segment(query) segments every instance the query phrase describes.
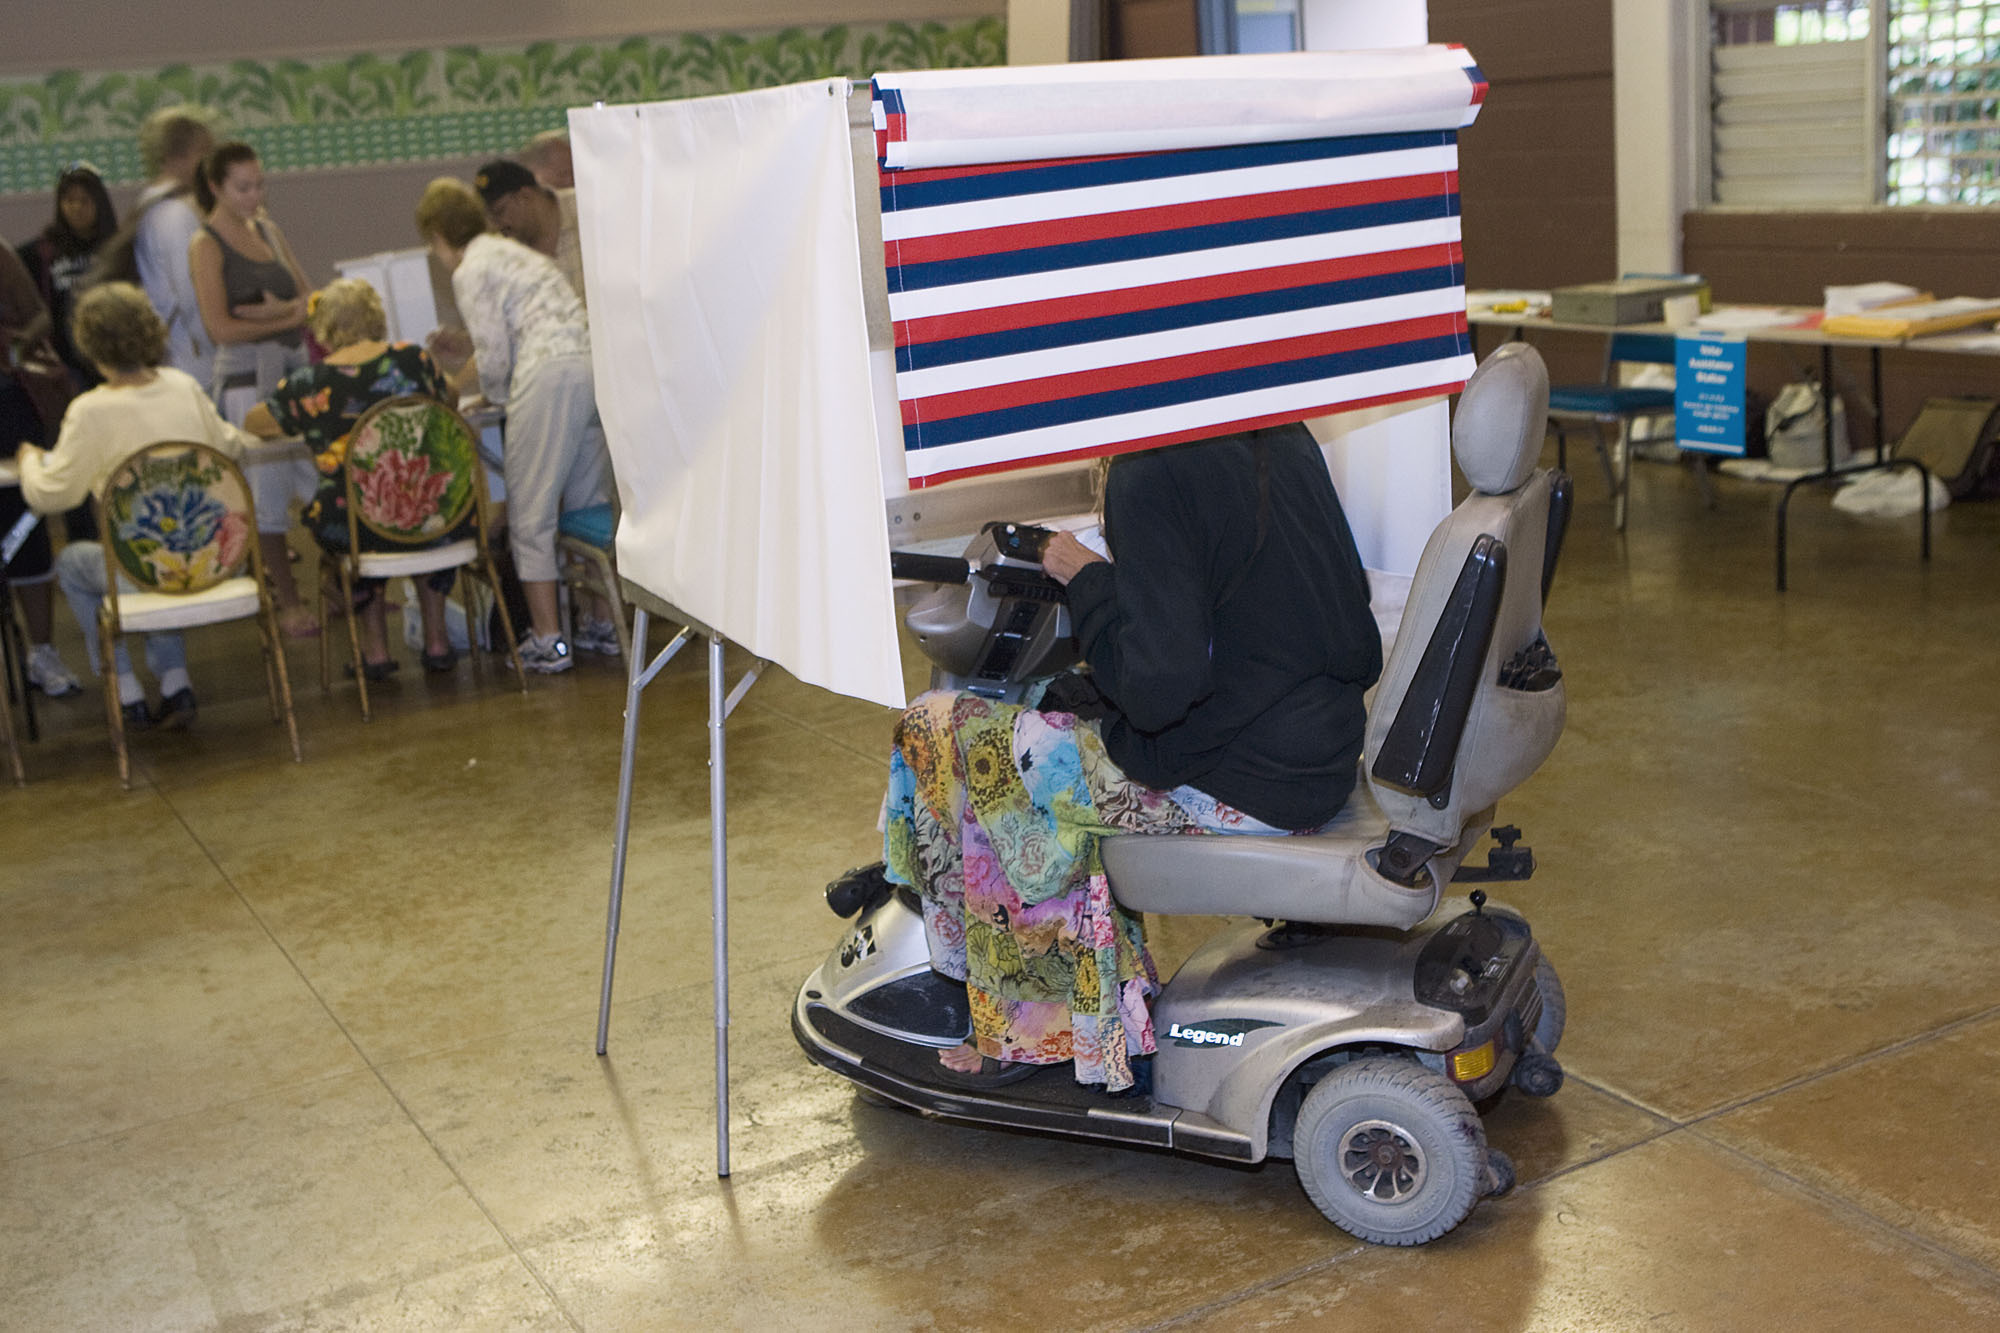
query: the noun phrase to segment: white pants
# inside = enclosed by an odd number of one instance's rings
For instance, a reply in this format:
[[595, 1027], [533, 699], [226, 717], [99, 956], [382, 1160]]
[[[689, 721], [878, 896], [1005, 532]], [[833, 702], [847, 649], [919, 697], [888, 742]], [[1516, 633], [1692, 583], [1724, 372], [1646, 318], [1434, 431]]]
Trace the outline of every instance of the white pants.
[[[250, 411], [268, 398], [287, 374], [309, 363], [303, 346], [288, 347], [274, 342], [223, 345], [216, 349], [211, 392], [222, 417], [240, 428]], [[305, 504], [317, 491], [318, 473], [309, 456], [244, 460], [245, 478], [251, 490], [260, 534], [282, 535], [290, 529], [292, 504]]]
[[608, 501], [610, 476], [608, 452], [596, 409], [591, 362], [587, 357], [563, 357], [544, 362], [516, 375], [510, 387], [503, 458], [510, 540], [518, 577], [525, 582], [552, 582], [558, 577], [555, 544], [560, 513]]

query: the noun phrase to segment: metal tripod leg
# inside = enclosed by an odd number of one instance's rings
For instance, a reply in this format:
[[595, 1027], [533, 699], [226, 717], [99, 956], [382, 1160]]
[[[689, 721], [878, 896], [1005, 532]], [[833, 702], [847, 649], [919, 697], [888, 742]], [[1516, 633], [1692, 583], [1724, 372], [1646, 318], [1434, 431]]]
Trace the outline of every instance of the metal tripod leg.
[[723, 640], [718, 636], [709, 637], [709, 694], [712, 930], [715, 1042], [715, 1079], [718, 1177], [729, 1177], [728, 1052], [729, 1002], [727, 940], [727, 847], [724, 726], [727, 715], [723, 676]]
[[644, 609], [637, 609], [633, 630], [633, 650], [627, 655], [628, 677], [614, 840], [614, 859], [611, 877], [599, 1016], [596, 1039], [596, 1055], [606, 1054], [616, 949], [628, 845], [641, 693], [667, 663], [692, 637], [691, 631], [683, 628], [652, 662], [642, 669], [640, 664], [646, 650], [649, 615]]

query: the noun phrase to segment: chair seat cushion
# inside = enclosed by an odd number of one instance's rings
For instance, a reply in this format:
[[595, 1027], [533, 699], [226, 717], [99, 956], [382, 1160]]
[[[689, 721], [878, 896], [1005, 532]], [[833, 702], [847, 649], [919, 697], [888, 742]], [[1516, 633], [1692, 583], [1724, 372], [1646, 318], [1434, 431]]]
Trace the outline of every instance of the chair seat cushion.
[[1675, 407], [1675, 394], [1673, 389], [1628, 387], [1600, 385], [1568, 385], [1551, 388], [1547, 407], [1551, 415], [1608, 416], [1624, 416], [1671, 412]]
[[615, 517], [612, 504], [606, 503], [565, 511], [560, 515], [558, 530], [561, 535], [573, 537], [598, 547], [608, 548], [614, 543]]
[[117, 599], [120, 633], [147, 633], [184, 629], [257, 615], [260, 606], [256, 581], [247, 575], [228, 579], [197, 593], [177, 594], [121, 592]]
[[1384, 879], [1367, 864], [1366, 853], [1388, 837], [1389, 823], [1363, 779], [1335, 819], [1317, 833], [1290, 837], [1235, 835], [1130, 835], [1105, 838], [1102, 856], [1115, 899], [1131, 910], [1164, 914], [1246, 915], [1306, 923], [1385, 925], [1403, 929], [1427, 917], [1438, 896], [1434, 885], [1409, 889]]
[[358, 562], [359, 576], [369, 578], [392, 578], [417, 575], [472, 564], [478, 559], [477, 540], [467, 539], [440, 546], [401, 552], [362, 552]]

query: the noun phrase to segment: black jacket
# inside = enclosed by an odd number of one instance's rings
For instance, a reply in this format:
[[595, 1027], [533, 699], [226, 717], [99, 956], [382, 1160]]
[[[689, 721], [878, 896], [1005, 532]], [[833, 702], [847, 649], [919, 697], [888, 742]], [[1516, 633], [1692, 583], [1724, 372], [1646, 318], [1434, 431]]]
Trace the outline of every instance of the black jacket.
[[1099, 687], [1116, 708], [1104, 725], [1109, 754], [1130, 777], [1159, 790], [1189, 784], [1269, 824], [1294, 829], [1317, 825], [1336, 813], [1352, 790], [1365, 727], [1363, 694], [1382, 670], [1380, 641], [1359, 556], [1319, 448], [1303, 426], [1292, 425], [1134, 453], [1113, 462], [1105, 494], [1105, 528], [1115, 562], [1086, 565], [1067, 588], [1078, 640]]

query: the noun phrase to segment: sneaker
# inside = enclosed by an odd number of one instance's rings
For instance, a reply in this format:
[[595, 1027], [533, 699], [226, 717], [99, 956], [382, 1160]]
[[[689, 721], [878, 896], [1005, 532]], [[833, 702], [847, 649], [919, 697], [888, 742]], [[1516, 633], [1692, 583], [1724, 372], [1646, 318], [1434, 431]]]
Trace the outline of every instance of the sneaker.
[[616, 626], [611, 620], [591, 620], [580, 626], [574, 641], [574, 646], [577, 651], [612, 657], [621, 656], [622, 649]]
[[127, 733], [150, 731], [155, 725], [155, 717], [147, 702], [142, 699], [136, 702], [120, 705], [124, 728]]
[[191, 727], [197, 716], [196, 700], [191, 688], [186, 687], [162, 699], [154, 724], [162, 729], [180, 731]]
[[573, 664], [573, 658], [569, 644], [559, 635], [544, 637], [531, 632], [522, 641], [518, 651], [524, 668], [528, 671], [540, 674], [554, 674], [569, 670]]
[[83, 686], [68, 669], [53, 644], [44, 643], [32, 646], [28, 655], [26, 672], [29, 685], [51, 698], [58, 698], [80, 693]]

